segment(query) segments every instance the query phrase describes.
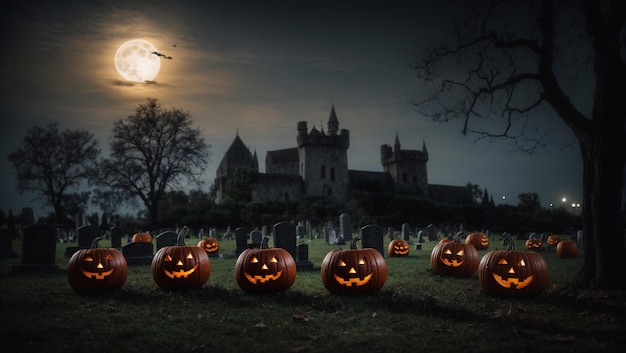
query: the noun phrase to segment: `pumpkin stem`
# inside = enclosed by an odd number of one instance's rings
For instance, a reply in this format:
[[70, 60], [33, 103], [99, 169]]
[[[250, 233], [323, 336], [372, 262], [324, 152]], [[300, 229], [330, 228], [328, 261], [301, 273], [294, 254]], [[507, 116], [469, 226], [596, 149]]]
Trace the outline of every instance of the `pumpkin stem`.
[[269, 237], [265, 236], [265, 238], [264, 236], [260, 245], [260, 249], [268, 249], [269, 247], [268, 242], [269, 244]]
[[509, 251], [512, 251], [517, 250], [516, 247], [515, 243], [511, 236], [507, 233], [506, 232], [502, 234], [502, 235], [504, 239], [504, 243], [506, 243], [508, 252]]
[[94, 238], [94, 239], [91, 244], [91, 248], [93, 249], [94, 248], [98, 248], [98, 242], [103, 239], [101, 237], [98, 237]]
[[350, 243], [350, 249], [357, 249], [356, 242], [360, 240], [360, 238], [359, 237], [356, 237], [352, 238], [352, 239]]
[[183, 226], [180, 230], [177, 236], [177, 245], [180, 246], [184, 246], [185, 244], [185, 238], [189, 231], [189, 229], [187, 226]]

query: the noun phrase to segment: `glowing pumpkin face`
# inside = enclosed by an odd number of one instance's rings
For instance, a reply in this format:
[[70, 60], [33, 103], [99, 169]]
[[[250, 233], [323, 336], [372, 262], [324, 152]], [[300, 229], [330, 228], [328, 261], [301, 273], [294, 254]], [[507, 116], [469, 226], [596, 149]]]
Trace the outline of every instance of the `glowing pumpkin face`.
[[98, 241], [102, 239], [98, 237], [94, 240], [90, 249], [79, 250], [73, 254], [68, 263], [67, 276], [68, 282], [72, 288], [78, 291], [114, 289], [120, 287], [125, 283], [127, 276], [127, 263], [122, 253], [116, 249], [97, 248]]
[[178, 245], [162, 247], [154, 256], [151, 266], [151, 270], [154, 281], [160, 287], [167, 289], [179, 289], [199, 287], [206, 283], [210, 275], [211, 267], [210, 261], [208, 256], [204, 250], [196, 246], [184, 246], [184, 234], [188, 231], [185, 226], [178, 236]]
[[146, 242], [151, 243], [152, 241], [152, 237], [149, 233], [139, 232], [141, 233], [136, 233], [132, 236], [131, 241], [134, 242]]
[[203, 248], [206, 252], [206, 253], [210, 255], [214, 255], [219, 253], [219, 242], [217, 239], [213, 238], [208, 238], [206, 239], [200, 240], [198, 243], [198, 247]]
[[527, 250], [538, 251], [542, 250], [542, 241], [538, 238], [530, 238], [532, 239], [528, 239], [525, 244]]
[[562, 241], [561, 237], [557, 235], [550, 235], [547, 239], [547, 243], [548, 247], [553, 247], [557, 245], [558, 243]]
[[265, 237], [261, 245], [261, 248], [249, 249], [244, 250], [238, 257], [235, 267], [235, 274], [237, 283], [241, 289], [247, 292], [276, 292], [286, 290], [295, 282], [296, 274], [296, 266], [295, 261], [289, 252], [281, 248], [267, 248], [268, 237]]
[[469, 244], [454, 242], [439, 242], [433, 249], [431, 253], [431, 267], [435, 273], [456, 276], [470, 276], [475, 273], [478, 267], [479, 257], [477, 250], [473, 245]]
[[399, 257], [408, 256], [409, 254], [409, 246], [408, 242], [402, 239], [394, 239], [389, 243], [388, 250], [388, 255], [391, 257]]
[[331, 292], [343, 294], [359, 294], [370, 293], [379, 290], [385, 283], [387, 276], [387, 269], [385, 261], [381, 253], [372, 248], [356, 249], [356, 242], [359, 238], [352, 238], [350, 249], [346, 250], [333, 250], [328, 253], [323, 260], [321, 268], [321, 276], [324, 286]]
[[480, 285], [487, 291], [496, 294], [508, 296], [521, 296], [537, 294], [547, 288], [549, 282], [547, 265], [545, 261], [539, 254], [532, 252], [525, 252], [516, 250], [512, 239], [507, 234], [509, 245], [508, 250], [492, 251], [484, 255], [479, 265], [478, 274]]
[[464, 243], [473, 245], [477, 250], [481, 250], [488, 249], [489, 247], [489, 239], [486, 234], [485, 234], [481, 232], [475, 232], [477, 233], [472, 233], [467, 236]]

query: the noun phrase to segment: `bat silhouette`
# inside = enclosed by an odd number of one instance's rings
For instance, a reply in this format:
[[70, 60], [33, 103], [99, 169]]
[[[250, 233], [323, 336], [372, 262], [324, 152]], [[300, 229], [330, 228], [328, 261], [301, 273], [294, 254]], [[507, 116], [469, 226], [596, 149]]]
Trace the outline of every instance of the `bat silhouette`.
[[172, 60], [172, 57], [171, 56], [167, 56], [158, 52], [154, 51], [150, 53], [164, 58], [165, 59]]

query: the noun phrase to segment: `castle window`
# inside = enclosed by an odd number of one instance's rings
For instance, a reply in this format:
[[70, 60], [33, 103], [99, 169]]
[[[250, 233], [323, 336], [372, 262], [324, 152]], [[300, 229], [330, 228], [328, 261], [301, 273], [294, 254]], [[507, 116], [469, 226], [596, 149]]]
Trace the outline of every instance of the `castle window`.
[[335, 169], [336, 168], [332, 167], [330, 169], [330, 179], [331, 181], [335, 181]]
[[323, 179], [325, 178], [326, 170], [325, 166], [321, 166], [321, 178]]

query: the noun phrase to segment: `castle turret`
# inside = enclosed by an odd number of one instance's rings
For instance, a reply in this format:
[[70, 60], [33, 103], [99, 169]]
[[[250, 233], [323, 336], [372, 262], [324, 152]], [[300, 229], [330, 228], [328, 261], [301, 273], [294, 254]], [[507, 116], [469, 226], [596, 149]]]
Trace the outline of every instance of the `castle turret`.
[[422, 151], [414, 150], [402, 150], [400, 144], [398, 135], [396, 134], [394, 146], [384, 145], [381, 146], [381, 163], [385, 172], [389, 173], [395, 185], [407, 185], [415, 187], [417, 192], [418, 191], [424, 195], [428, 195], [428, 189], [427, 170], [426, 166], [428, 159], [428, 154], [424, 141]]
[[327, 125], [328, 127], [328, 134], [331, 135], [337, 135], [339, 124], [338, 120], [336, 116], [334, 105], [331, 107], [331, 111]]

